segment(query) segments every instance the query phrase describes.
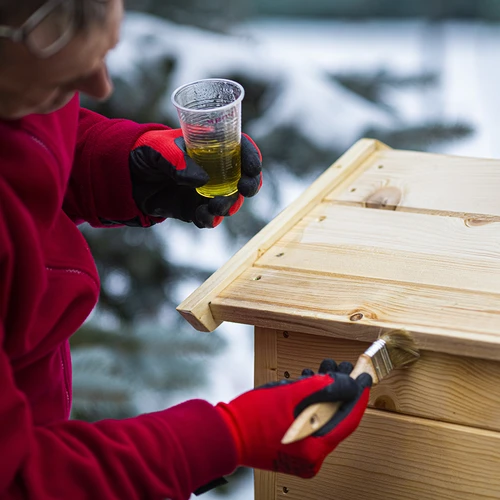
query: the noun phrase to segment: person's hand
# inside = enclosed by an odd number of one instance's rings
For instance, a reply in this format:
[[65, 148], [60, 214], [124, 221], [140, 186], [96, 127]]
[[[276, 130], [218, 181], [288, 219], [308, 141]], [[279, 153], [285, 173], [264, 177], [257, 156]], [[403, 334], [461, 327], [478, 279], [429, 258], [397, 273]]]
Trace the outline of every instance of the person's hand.
[[195, 188], [200, 187], [207, 183], [209, 178], [205, 171], [188, 156], [184, 139], [180, 129], [148, 131], [139, 137], [130, 154], [129, 162], [131, 173], [134, 200], [143, 213], [154, 218], [174, 218], [187, 222], [192, 222], [200, 228], [212, 228], [220, 224], [224, 217], [233, 215], [240, 209], [245, 197], [255, 196], [262, 186], [262, 156], [256, 144], [246, 135], [242, 133], [241, 150], [241, 165], [242, 175], [238, 185], [238, 192], [231, 196], [219, 196], [212, 198], [206, 198], [198, 194]]
[[[233, 433], [239, 455], [239, 465], [290, 474], [306, 478], [313, 477], [319, 470], [325, 458], [347, 437], [357, 428], [367, 406], [372, 379], [369, 374], [362, 374], [355, 380], [348, 376], [353, 368], [352, 363], [344, 362], [337, 366], [333, 360], [323, 360], [317, 375], [311, 370], [303, 370], [302, 377], [295, 381], [284, 381], [268, 384], [243, 394], [228, 404], [220, 403], [216, 406]], [[313, 435], [297, 442], [285, 445], [281, 444], [281, 440], [295, 418], [309, 405], [320, 402], [336, 402], [344, 402], [332, 419]]]

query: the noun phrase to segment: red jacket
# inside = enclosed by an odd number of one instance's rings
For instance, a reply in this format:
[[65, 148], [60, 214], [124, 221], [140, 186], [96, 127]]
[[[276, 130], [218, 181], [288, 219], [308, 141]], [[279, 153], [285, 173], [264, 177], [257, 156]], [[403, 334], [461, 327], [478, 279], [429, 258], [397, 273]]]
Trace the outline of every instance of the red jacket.
[[71, 368], [68, 339], [88, 316], [98, 298], [99, 280], [90, 251], [76, 224], [84, 220], [99, 227], [101, 219], [124, 220], [140, 217], [144, 225], [149, 224], [132, 200], [127, 154], [139, 135], [156, 125], [142, 126], [126, 120], [110, 120], [80, 107], [77, 97], [63, 109], [48, 115], [34, 115], [12, 122], [0, 121], [0, 499], [162, 499], [183, 500], [199, 487], [234, 470], [236, 466], [236, 452], [230, 432], [213, 406], [201, 400], [189, 401], [170, 409], [120, 421], [108, 420], [92, 423], [68, 420], [71, 403]]

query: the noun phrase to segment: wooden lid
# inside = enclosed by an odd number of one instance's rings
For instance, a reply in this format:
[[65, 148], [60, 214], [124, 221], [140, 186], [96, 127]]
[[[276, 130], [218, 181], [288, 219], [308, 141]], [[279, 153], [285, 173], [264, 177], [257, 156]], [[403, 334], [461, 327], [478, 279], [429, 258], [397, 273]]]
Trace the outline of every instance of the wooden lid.
[[222, 321], [228, 321], [373, 342], [382, 330], [405, 328], [412, 333], [422, 349], [500, 360], [500, 161], [393, 150], [375, 140], [365, 139], [358, 142], [324, 173], [301, 197], [278, 216], [177, 308], [196, 329], [212, 332]]

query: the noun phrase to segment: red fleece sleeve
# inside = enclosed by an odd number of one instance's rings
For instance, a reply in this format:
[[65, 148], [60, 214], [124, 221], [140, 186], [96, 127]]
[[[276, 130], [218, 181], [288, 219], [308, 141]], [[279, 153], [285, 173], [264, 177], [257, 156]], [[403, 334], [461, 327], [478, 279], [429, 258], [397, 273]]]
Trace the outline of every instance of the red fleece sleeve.
[[148, 130], [169, 129], [161, 124], [147, 124], [143, 125], [124, 119], [109, 119], [81, 107], [80, 111], [77, 142], [73, 168], [64, 204], [65, 212], [76, 222], [88, 221], [93, 227], [102, 227], [108, 225], [102, 221], [123, 221], [136, 220], [138, 224], [147, 227], [151, 225], [151, 220], [138, 209], [132, 197], [132, 187], [129, 169], [129, 153], [139, 136]]
[[34, 427], [25, 398], [14, 386], [5, 354], [1, 353], [0, 372], [3, 382], [0, 406], [2, 425], [0, 432], [0, 497], [5, 500], [24, 499], [44, 500], [57, 498], [74, 500], [96, 498], [101, 500], [154, 499], [188, 500], [193, 491], [219, 477], [232, 472], [236, 466], [236, 452], [227, 428], [214, 408], [206, 401], [192, 400], [167, 410], [120, 421], [106, 420], [91, 424], [79, 421], [65, 421], [45, 427]]
[[0, 496], [3, 500], [33, 499], [69, 499], [74, 500], [96, 498], [102, 500], [155, 499], [187, 500], [193, 491], [219, 477], [231, 473], [236, 466], [236, 452], [229, 431], [214, 407], [205, 401], [193, 400], [160, 412], [147, 414], [124, 420], [105, 420], [94, 423], [75, 421], [64, 421], [45, 427], [34, 426], [26, 398], [15, 386], [9, 361], [2, 349], [0, 355], [0, 379], [2, 383], [2, 395], [0, 399]]
[[28, 236], [35, 230], [32, 218], [26, 206], [0, 175], [0, 457], [0, 498], [5, 500], [34, 499], [68, 499], [133, 500], [155, 499], [187, 500], [193, 491], [219, 477], [232, 472], [236, 466], [236, 452], [230, 432], [215, 408], [205, 401], [193, 400], [166, 410], [123, 420], [107, 420], [94, 423], [62, 420], [44, 427], [35, 425], [30, 406], [25, 394], [16, 385], [12, 363], [7, 353], [7, 325], [11, 323], [12, 310], [24, 306], [19, 299], [19, 285], [28, 282], [34, 266], [38, 266], [39, 262], [25, 259], [30, 248]]

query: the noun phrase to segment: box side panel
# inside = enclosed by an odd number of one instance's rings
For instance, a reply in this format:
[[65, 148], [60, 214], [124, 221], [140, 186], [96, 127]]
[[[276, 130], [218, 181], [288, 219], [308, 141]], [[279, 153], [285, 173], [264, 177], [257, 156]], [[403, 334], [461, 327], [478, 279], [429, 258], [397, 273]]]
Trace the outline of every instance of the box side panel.
[[374, 410], [368, 410], [358, 429], [327, 458], [318, 476], [310, 481], [279, 474], [275, 491], [283, 496], [284, 487], [288, 500], [316, 500], [320, 499], [369, 500], [491, 500], [500, 498], [500, 433], [469, 428], [461, 426]]
[[[500, 381], [500, 363], [461, 356], [456, 356], [426, 351], [422, 351], [420, 360], [406, 369], [394, 370], [392, 374], [371, 389], [370, 407], [388, 411], [479, 428], [500, 431], [500, 392], [498, 388]], [[286, 374], [292, 379], [299, 377], [303, 368], [310, 368], [316, 371], [323, 358], [331, 358], [338, 362], [349, 361], [355, 364], [356, 360], [370, 344], [342, 339], [336, 339], [293, 332], [287, 332], [286, 336], [277, 335], [277, 359], [278, 377], [283, 378]]]

